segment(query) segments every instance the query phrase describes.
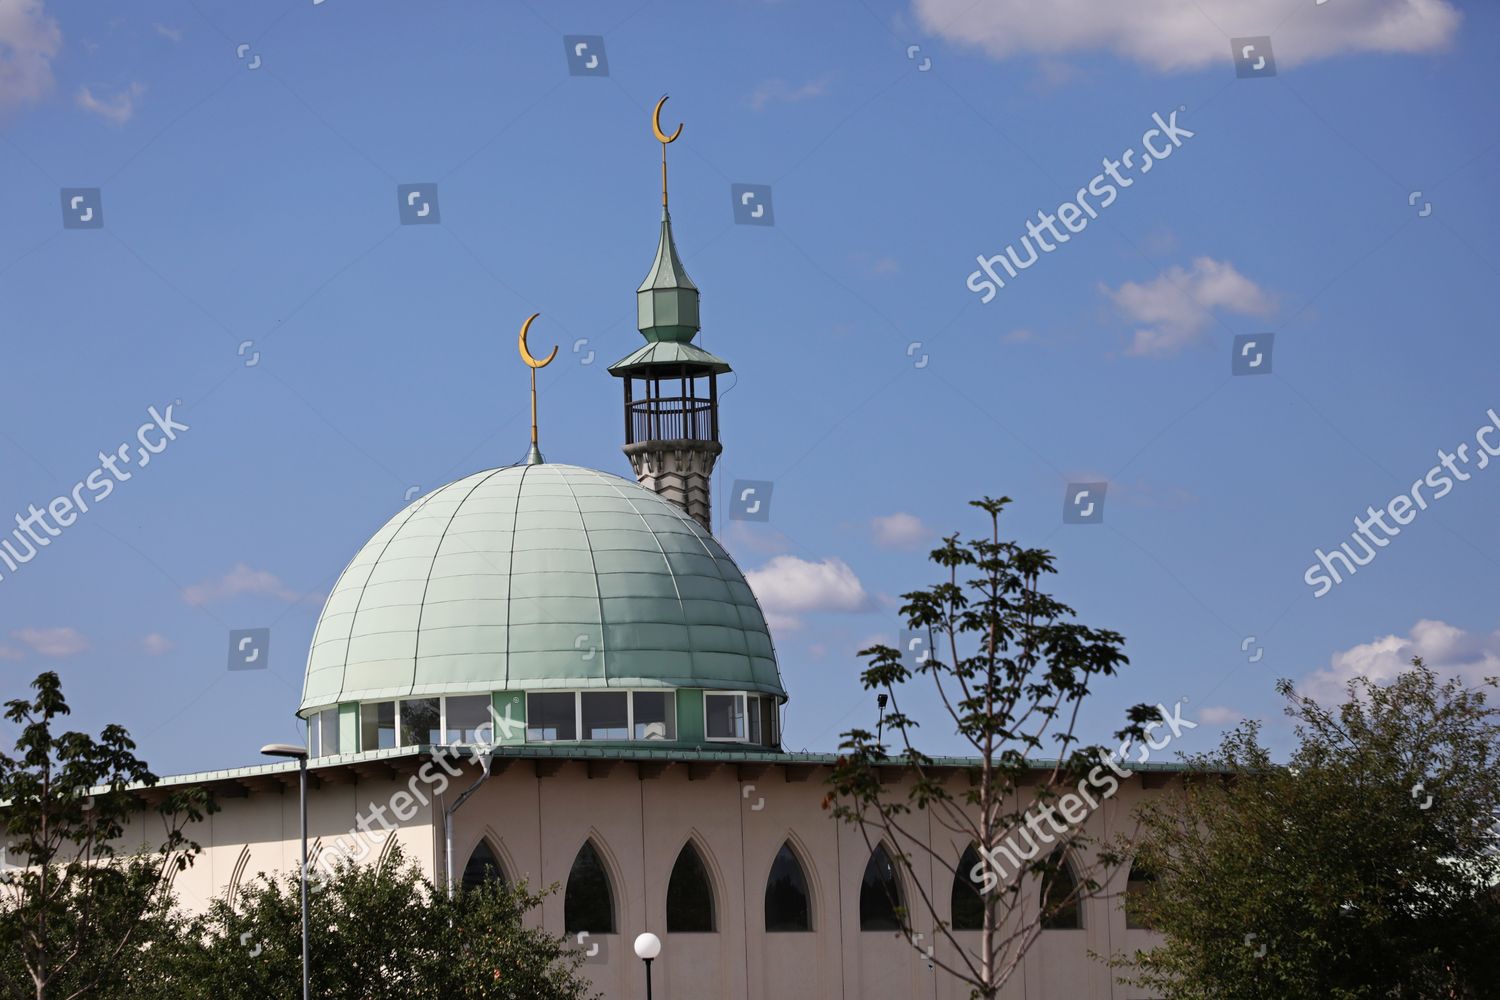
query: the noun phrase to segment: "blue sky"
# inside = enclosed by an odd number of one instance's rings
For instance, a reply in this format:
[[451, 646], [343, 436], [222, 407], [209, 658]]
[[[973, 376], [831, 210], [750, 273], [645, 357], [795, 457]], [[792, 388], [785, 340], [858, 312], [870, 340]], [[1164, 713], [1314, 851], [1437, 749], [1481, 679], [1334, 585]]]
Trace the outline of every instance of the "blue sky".
[[[1289, 740], [1272, 684], [1285, 675], [1325, 692], [1357, 670], [1384, 675], [1414, 652], [1461, 676], [1500, 672], [1498, 470], [1474, 471], [1323, 598], [1303, 581], [1314, 552], [1350, 539], [1352, 517], [1405, 491], [1499, 409], [1494, 291], [1500, 271], [1494, 8], [1435, 0], [1183, 0], [1152, 11], [958, 0], [756, 3], [160, 3], [123, 6], [0, 1], [0, 275], [5, 351], [0, 409], [0, 518], [66, 493], [166, 404], [189, 430], [0, 584], [0, 690], [14, 698], [40, 669], [59, 670], [81, 728], [122, 722], [160, 773], [251, 763], [260, 744], [299, 736], [293, 715], [318, 604], [357, 547], [403, 505], [406, 492], [521, 459], [526, 449], [526, 378], [512, 347], [519, 320], [539, 309], [532, 344], [563, 346], [540, 377], [548, 458], [630, 475], [620, 446], [619, 385], [603, 367], [636, 347], [633, 294], [655, 250], [658, 161], [647, 112], [661, 93], [686, 131], [672, 150], [672, 206], [681, 254], [703, 295], [703, 343], [737, 371], [723, 402], [720, 519], [734, 478], [775, 481], [770, 522], [716, 525], [771, 613], [788, 690], [787, 747], [833, 750], [840, 730], [875, 720], [854, 651], [897, 630], [896, 594], [934, 580], [923, 554], [940, 533], [981, 528], [966, 500], [1009, 494], [1008, 534], [1058, 554], [1058, 592], [1086, 622], [1124, 632], [1132, 665], [1091, 703], [1080, 728], [1102, 739], [1128, 703], [1187, 701], [1184, 750], [1206, 749], [1236, 717], [1267, 718], [1278, 746]], [[977, 258], [1003, 252], [1172, 110], [1194, 135], [986, 303], [965, 285]], [[271, 627], [270, 670], [226, 671], [228, 629]], [[729, 191], [732, 183], [771, 184], [775, 225], [736, 225]], [[1102, 524], [1063, 524], [1068, 483], [1108, 481]], [[401, 226], [395, 187], [436, 183], [441, 223]], [[609, 75], [570, 76], [563, 35], [603, 35]], [[100, 188], [104, 228], [62, 228], [62, 188]], [[1234, 336], [1275, 334], [1269, 375], [1231, 376]], [[1270, 36], [1276, 75], [1238, 78], [1230, 38]], [[931, 718], [930, 750], [958, 750]]]

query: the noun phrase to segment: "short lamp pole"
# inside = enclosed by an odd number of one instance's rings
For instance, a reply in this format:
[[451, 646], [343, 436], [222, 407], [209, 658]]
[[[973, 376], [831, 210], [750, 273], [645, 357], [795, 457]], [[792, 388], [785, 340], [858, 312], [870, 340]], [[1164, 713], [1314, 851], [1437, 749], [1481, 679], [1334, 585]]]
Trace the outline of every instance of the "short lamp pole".
[[293, 758], [299, 762], [299, 808], [301, 851], [300, 882], [302, 969], [302, 1000], [310, 1000], [309, 951], [308, 862], [308, 809], [307, 748], [286, 744], [271, 744], [262, 748], [261, 753], [269, 756]]
[[659, 956], [662, 946], [660, 939], [654, 934], [645, 931], [637, 937], [634, 944], [634, 949], [638, 957], [642, 959], [645, 965], [646, 981], [646, 1000], [652, 1000], [651, 964], [654, 959]]

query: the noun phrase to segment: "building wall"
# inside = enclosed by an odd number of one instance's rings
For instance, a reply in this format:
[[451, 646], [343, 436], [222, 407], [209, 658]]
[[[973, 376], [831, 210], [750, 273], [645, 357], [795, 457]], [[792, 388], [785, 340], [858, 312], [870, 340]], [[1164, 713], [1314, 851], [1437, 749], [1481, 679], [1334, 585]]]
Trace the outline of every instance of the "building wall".
[[[591, 838], [607, 865], [615, 898], [617, 933], [589, 937], [579, 947], [597, 950], [582, 969], [610, 1000], [643, 996], [643, 969], [632, 948], [635, 935], [648, 929], [663, 938], [663, 953], [653, 966], [654, 995], [661, 1000], [822, 1000], [826, 998], [966, 1000], [969, 990], [895, 933], [859, 930], [859, 890], [870, 850], [859, 828], [833, 820], [823, 806], [826, 769], [655, 764], [642, 773], [633, 762], [498, 760], [495, 773], [455, 815], [453, 868], [458, 875], [481, 838], [487, 838], [510, 878], [526, 878], [534, 888], [557, 887], [533, 918], [558, 935], [564, 932], [564, 889], [580, 846]], [[294, 871], [299, 859], [297, 790], [293, 773], [289, 786], [256, 788], [246, 798], [219, 798], [223, 809], [193, 833], [205, 850], [193, 868], [179, 876], [176, 887], [183, 904], [196, 910], [227, 889], [245, 852], [241, 885], [260, 872]], [[1106, 955], [1148, 945], [1154, 935], [1125, 928], [1122, 901], [1127, 873], [1117, 871], [1101, 896], [1083, 900], [1083, 929], [1043, 931], [1001, 995], [1007, 1000], [1136, 1000], [1144, 995], [1112, 982], [1111, 971], [1088, 952]], [[345, 769], [327, 769], [310, 794], [309, 836], [329, 844], [352, 828], [359, 815], [411, 788], [414, 775], [370, 769], [359, 775]], [[670, 935], [666, 930], [666, 885], [681, 849], [691, 837], [709, 871], [715, 892], [716, 933]], [[440, 783], [415, 783], [431, 800], [394, 832], [404, 851], [438, 883], [444, 876], [442, 808], [472, 783], [479, 770], [470, 763], [462, 775]], [[812, 897], [812, 932], [765, 933], [764, 892], [772, 860], [788, 840], [802, 863]], [[1120, 833], [1145, 792], [1138, 775], [1088, 820], [1092, 836]], [[934, 862], [919, 861], [920, 887], [946, 915], [952, 876]], [[904, 886], [914, 927], [939, 958], [949, 954], [910, 884]], [[954, 863], [965, 847], [917, 812], [912, 827]], [[978, 932], [959, 933], [977, 950]], [[1033, 913], [1039, 901], [1034, 890], [1026, 896]]]

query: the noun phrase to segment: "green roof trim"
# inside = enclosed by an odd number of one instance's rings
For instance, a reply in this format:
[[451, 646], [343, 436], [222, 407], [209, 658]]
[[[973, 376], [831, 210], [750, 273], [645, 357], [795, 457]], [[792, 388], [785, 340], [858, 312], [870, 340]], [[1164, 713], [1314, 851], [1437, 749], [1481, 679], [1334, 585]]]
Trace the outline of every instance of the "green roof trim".
[[608, 367], [610, 375], [620, 377], [649, 372], [653, 369], [668, 366], [681, 366], [689, 368], [695, 375], [716, 374], [725, 374], [733, 371], [728, 363], [709, 352], [692, 344], [672, 341], [658, 341], [645, 345]]
[[[754, 763], [832, 767], [839, 761], [839, 754], [745, 749], [706, 750], [637, 747], [527, 744], [518, 746], [497, 746], [490, 748], [496, 758], [529, 759], [598, 760], [693, 763]], [[473, 746], [445, 747], [414, 745], [402, 747], [314, 758], [308, 764], [310, 775], [322, 769], [367, 762], [426, 757], [444, 749], [458, 756], [477, 757], [488, 751]], [[294, 760], [275, 763], [161, 777], [155, 788], [161, 788], [296, 772], [298, 765]], [[1134, 773], [1220, 773], [1177, 762], [1145, 762], [1123, 761], [1121, 767]], [[979, 757], [932, 757], [930, 766], [941, 768], [978, 767]], [[1049, 770], [1060, 762], [1051, 759], [1040, 759], [1028, 762], [1034, 770]], [[877, 766], [906, 767], [905, 759], [893, 758]], [[91, 789], [91, 794], [103, 794], [107, 788]], [[146, 787], [132, 783], [130, 790]]]

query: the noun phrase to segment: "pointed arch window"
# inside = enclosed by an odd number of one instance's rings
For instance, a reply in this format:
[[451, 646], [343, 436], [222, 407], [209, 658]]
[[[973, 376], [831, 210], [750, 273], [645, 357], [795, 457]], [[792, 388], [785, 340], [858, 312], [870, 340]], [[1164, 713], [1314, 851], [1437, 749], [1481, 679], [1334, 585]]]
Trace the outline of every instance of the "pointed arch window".
[[570, 871], [565, 892], [565, 933], [570, 935], [585, 931], [594, 934], [615, 934], [615, 913], [614, 896], [607, 869], [591, 839], [580, 848]]
[[860, 930], [865, 931], [901, 931], [904, 923], [904, 899], [894, 863], [884, 845], [880, 844], [873, 850], [863, 875], [860, 896]]
[[676, 861], [669, 879], [666, 901], [666, 921], [668, 933], [710, 933], [716, 930], [714, 898], [711, 882], [707, 868], [693, 843], [689, 841], [685, 844]]
[[462, 875], [462, 886], [466, 889], [475, 889], [490, 881], [497, 881], [504, 883], [508, 881], [502, 865], [487, 839], [481, 839], [469, 857]]
[[1125, 900], [1126, 928], [1151, 930], [1155, 928], [1141, 911], [1144, 897], [1155, 881], [1155, 875], [1142, 867], [1139, 863], [1134, 863], [1130, 869], [1127, 882]]
[[783, 844], [773, 862], [767, 881], [765, 893], [765, 931], [770, 932], [799, 932], [812, 930], [810, 893], [804, 869], [788, 842]]
[[1063, 849], [1059, 848], [1052, 855], [1048, 863], [1050, 871], [1043, 875], [1041, 904], [1042, 908], [1041, 928], [1046, 929], [1082, 929], [1082, 913], [1079, 886], [1070, 861]]
[[980, 856], [972, 844], [964, 850], [956, 869], [950, 896], [950, 925], [952, 930], [982, 930], [985, 908], [982, 893], [982, 882], [973, 878], [971, 873], [981, 862]]

